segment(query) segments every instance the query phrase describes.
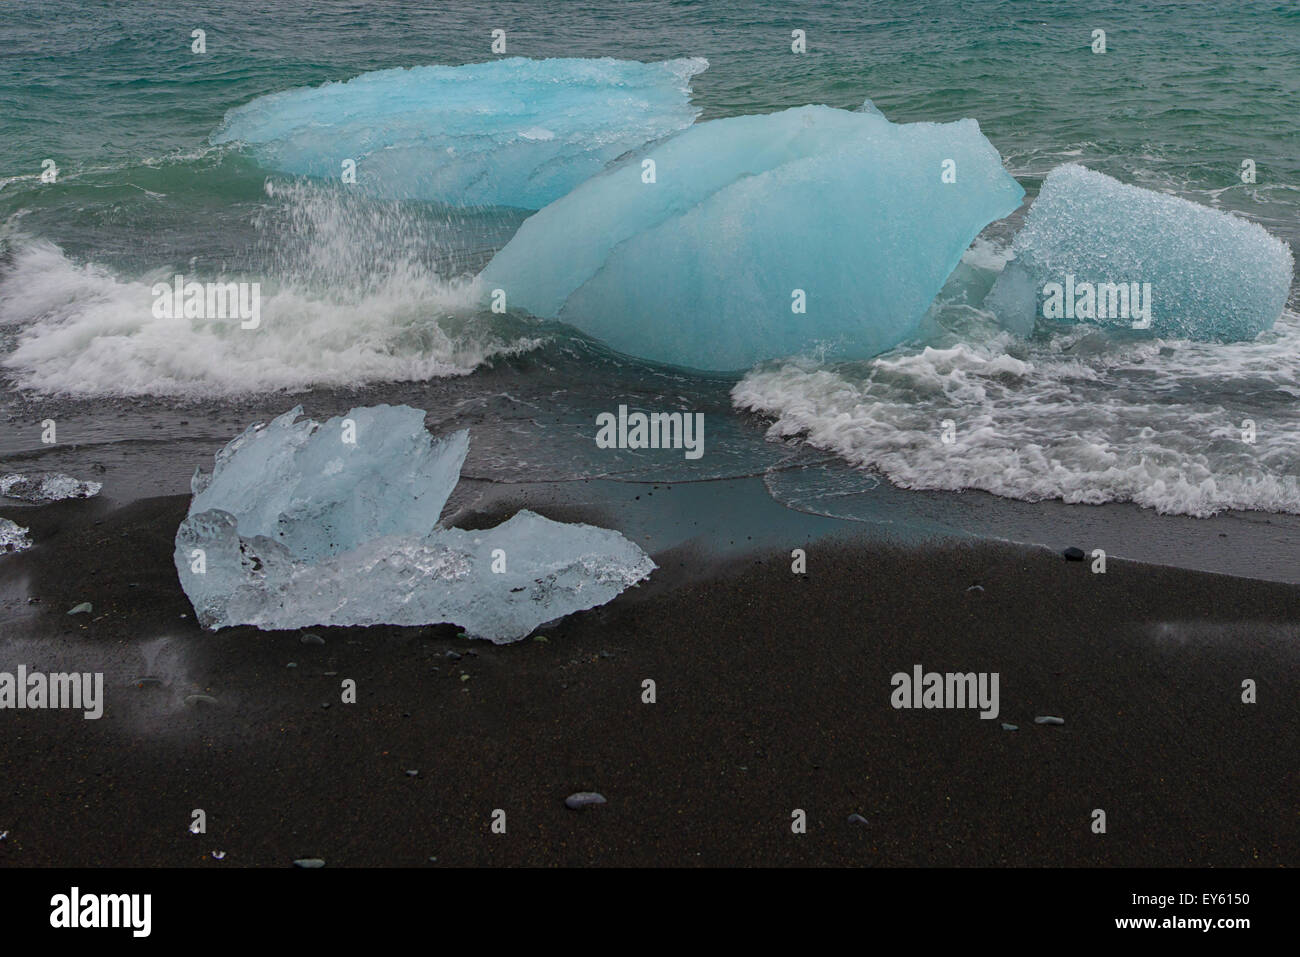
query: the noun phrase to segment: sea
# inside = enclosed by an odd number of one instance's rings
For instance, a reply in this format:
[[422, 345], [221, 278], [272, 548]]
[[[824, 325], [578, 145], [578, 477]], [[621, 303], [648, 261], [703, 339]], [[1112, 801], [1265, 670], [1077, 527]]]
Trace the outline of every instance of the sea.
[[[0, 473], [64, 473], [102, 483], [105, 501], [188, 493], [192, 472], [245, 427], [299, 405], [316, 418], [387, 401], [426, 409], [431, 430], [471, 429], [466, 479], [525, 499], [598, 500], [658, 545], [756, 542], [777, 527], [784, 542], [825, 522], [912, 540], [934, 536], [1001, 538], [1281, 581], [1300, 581], [1300, 295], [1295, 288], [1273, 328], [1246, 342], [1166, 340], [1080, 323], [1013, 335], [982, 304], [1047, 173], [1068, 162], [1253, 221], [1300, 249], [1300, 3], [1172, 0], [906, 0], [844, 2], [660, 0], [227, 1], [206, 3], [7, 0], [0, 8]], [[868, 361], [832, 361], [813, 350], [724, 373], [659, 365], [621, 354], [570, 326], [485, 307], [472, 279], [531, 211], [372, 195], [266, 167], [245, 143], [213, 141], [229, 112], [265, 96], [395, 68], [491, 62], [494, 31], [504, 31], [511, 57], [709, 61], [690, 84], [699, 122], [815, 104], [855, 110], [868, 100], [894, 122], [975, 120], [1027, 194], [1024, 207], [977, 237], [912, 340]], [[253, 337], [230, 325], [160, 320], [147, 308], [149, 286], [178, 274], [201, 281], [249, 280], [262, 284], [262, 329]], [[597, 418], [620, 408], [703, 414], [706, 453], [597, 447]], [[936, 424], [950, 418], [967, 438], [958, 458]], [[654, 491], [673, 487], [681, 505], [651, 504]], [[0, 502], [0, 514], [20, 521], [21, 504]], [[792, 53], [793, 30], [804, 30], [806, 52]], [[193, 30], [203, 30], [207, 52], [194, 53]]]

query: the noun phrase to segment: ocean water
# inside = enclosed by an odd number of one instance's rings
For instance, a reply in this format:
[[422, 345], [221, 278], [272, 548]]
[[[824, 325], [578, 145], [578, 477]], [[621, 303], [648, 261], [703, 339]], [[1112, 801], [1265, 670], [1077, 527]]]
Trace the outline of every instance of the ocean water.
[[[1142, 338], [1086, 326], [1041, 328], [1027, 340], [1010, 335], [980, 303], [1002, 267], [1025, 209], [985, 230], [937, 300], [919, 338], [868, 362], [831, 363], [809, 353], [727, 375], [656, 366], [621, 355], [563, 325], [482, 310], [472, 277], [527, 216], [526, 211], [366, 195], [266, 168], [239, 142], [212, 143], [228, 112], [259, 97], [398, 67], [490, 61], [492, 30], [506, 30], [509, 56], [709, 60], [691, 86], [701, 120], [815, 104], [857, 109], [868, 98], [893, 121], [976, 119], [1032, 201], [1047, 171], [1067, 161], [1249, 219], [1300, 249], [1300, 3], [1217, 5], [1169, 0], [905, 0], [849, 3], [626, 0], [603, 2], [216, 2], [197, 5], [11, 0], [0, 9], [0, 344], [0, 459], [15, 470], [56, 470], [104, 481], [106, 496], [185, 492], [192, 468], [255, 417], [273, 415], [304, 399], [312, 415], [364, 401], [404, 401], [430, 410], [433, 421], [473, 431], [467, 475], [496, 482], [681, 481], [762, 476], [772, 497], [796, 509], [851, 518], [880, 516], [872, 490], [981, 491], [1018, 502], [1129, 503], [1155, 513], [1204, 517], [1227, 511], [1300, 514], [1300, 297], [1295, 288], [1277, 326], [1250, 342], [1223, 344]], [[264, 329], [255, 337], [218, 324], [159, 322], [144, 308], [151, 283], [181, 273], [192, 279], [260, 281]], [[619, 406], [706, 413], [706, 456], [595, 449], [595, 416]], [[60, 422], [60, 445], [42, 445], [40, 421]], [[806, 30], [808, 53], [790, 53], [791, 30]], [[207, 54], [191, 53], [191, 30], [206, 30]], [[1091, 53], [1092, 30], [1106, 30], [1107, 53]], [[1240, 182], [1242, 160], [1255, 161], [1257, 183]], [[57, 183], [40, 181], [45, 159], [58, 167]], [[1254, 422], [1255, 442], [1241, 441], [1244, 420]], [[959, 438], [943, 442], [945, 419]]]

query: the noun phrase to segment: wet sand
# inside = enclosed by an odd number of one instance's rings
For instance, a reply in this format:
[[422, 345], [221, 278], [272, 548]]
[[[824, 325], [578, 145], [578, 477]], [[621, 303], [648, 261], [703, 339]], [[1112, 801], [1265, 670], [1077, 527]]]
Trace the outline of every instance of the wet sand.
[[[0, 750], [0, 865], [284, 866], [301, 857], [323, 857], [330, 866], [585, 865], [1029, 865], [1276, 866], [1294, 864], [1300, 829], [1296, 800], [1300, 686], [1295, 587], [1111, 560], [1104, 575], [1047, 550], [986, 543], [905, 547], [858, 539], [798, 541], [719, 561], [682, 546], [654, 554], [660, 568], [644, 586], [507, 647], [458, 638], [455, 627], [317, 629], [324, 645], [302, 644], [299, 632], [200, 631], [171, 565], [172, 538], [188, 499], [169, 496], [114, 509], [108, 502], [71, 502], [22, 512], [39, 547], [0, 559], [0, 669], [104, 671], [106, 707], [98, 722], [70, 712], [4, 710]], [[894, 710], [891, 674], [924, 670], [999, 672], [999, 717], [983, 721], [974, 710]], [[564, 807], [567, 794], [598, 790], [609, 803], [580, 812]], [[790, 548], [807, 548], [807, 574], [791, 573]], [[1241, 703], [1242, 679], [1258, 682], [1258, 704]], [[206, 812], [207, 834], [189, 833], [194, 808]], [[344, 678], [357, 681], [357, 703], [340, 701]], [[1106, 811], [1107, 833], [1092, 834], [1093, 809]], [[807, 833], [791, 833], [793, 810], [806, 811]], [[494, 810], [505, 810], [506, 834], [491, 831]], [[642, 703], [644, 680], [655, 681], [656, 703]], [[1062, 726], [1034, 724], [1038, 714], [1064, 717]], [[83, 600], [94, 604], [90, 615], [65, 614]], [[195, 692], [217, 703], [185, 705]]]

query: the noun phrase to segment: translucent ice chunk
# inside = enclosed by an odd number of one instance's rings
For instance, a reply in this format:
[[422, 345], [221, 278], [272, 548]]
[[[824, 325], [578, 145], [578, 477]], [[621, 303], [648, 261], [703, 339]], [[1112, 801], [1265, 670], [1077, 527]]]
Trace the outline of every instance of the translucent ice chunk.
[[934, 297], [981, 228], [1016, 209], [1024, 194], [974, 122], [894, 124], [880, 114], [807, 106], [769, 115], [743, 116], [705, 122], [633, 154], [527, 219], [482, 273], [485, 291], [505, 290], [507, 305], [570, 323], [628, 354], [694, 368], [728, 370], [818, 347], [831, 357], [866, 358], [891, 348], [914, 333]]
[[62, 473], [28, 476], [13, 473], [0, 477], [0, 496], [36, 503], [45, 503], [74, 498], [89, 498], [97, 494], [103, 488], [101, 483], [90, 481], [81, 481]]
[[344, 159], [355, 161], [357, 186], [393, 198], [433, 199], [457, 206], [491, 204], [536, 209], [564, 194], [624, 152], [689, 126], [701, 111], [690, 105], [690, 79], [708, 67], [707, 59], [692, 58], [650, 63], [611, 59], [558, 58], [537, 60], [516, 57], [459, 66], [428, 66], [382, 70], [314, 88], [299, 88], [260, 97], [228, 112], [212, 142], [242, 141], [252, 145], [261, 162], [285, 172], [339, 179]]
[[197, 475], [189, 514], [177, 532], [174, 561], [201, 624], [211, 629], [244, 623], [267, 629], [338, 625], [457, 623], [470, 634], [500, 642], [520, 639], [546, 621], [605, 603], [652, 572], [654, 564], [640, 548], [616, 532], [580, 524], [562, 524], [524, 510], [495, 528], [476, 532], [434, 527], [455, 484], [469, 444], [465, 430], [435, 442], [423, 427], [424, 413], [410, 407], [359, 408], [323, 424], [299, 419], [300, 408], [246, 431], [218, 454], [212, 477]]
[[[1293, 257], [1287, 245], [1256, 224], [1176, 197], [1128, 185], [1075, 163], [1051, 170], [1013, 243], [1014, 259], [1008, 263], [984, 303], [1014, 331], [1025, 335], [1039, 317], [1148, 329], [1149, 335], [1200, 340], [1247, 340], [1273, 325], [1285, 305], [1293, 274]], [[1134, 315], [1134, 303], [1146, 310], [1145, 284], [1149, 284], [1150, 315]]]
[[22, 551], [30, 547], [31, 543], [28, 530], [7, 519], [0, 518], [0, 554]]

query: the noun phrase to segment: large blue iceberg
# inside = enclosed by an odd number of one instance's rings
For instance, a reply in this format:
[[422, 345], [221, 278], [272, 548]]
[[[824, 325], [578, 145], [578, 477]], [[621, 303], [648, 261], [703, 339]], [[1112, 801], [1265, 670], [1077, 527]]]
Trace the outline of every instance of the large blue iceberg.
[[515, 57], [477, 64], [388, 69], [313, 88], [299, 88], [264, 96], [229, 111], [211, 141], [248, 143], [262, 163], [284, 172], [339, 179], [344, 159], [355, 160], [357, 184], [372, 193], [394, 198], [437, 200], [456, 206], [497, 205], [536, 209], [560, 197], [621, 154], [689, 126], [701, 112], [690, 104], [690, 80], [709, 65], [700, 57], [648, 63], [611, 59], [558, 58], [537, 60]]
[[1201, 340], [1248, 340], [1271, 327], [1284, 308], [1292, 280], [1294, 259], [1288, 246], [1257, 224], [1176, 197], [1128, 185], [1074, 163], [1051, 170], [1013, 243], [1013, 256], [984, 303], [1013, 330], [1027, 335], [1039, 317], [1137, 328], [1155, 336]]
[[467, 430], [434, 441], [424, 426], [425, 413], [407, 406], [358, 408], [322, 424], [301, 418], [301, 407], [245, 431], [219, 452], [211, 476], [196, 471], [189, 513], [176, 534], [174, 562], [201, 625], [211, 629], [242, 624], [267, 629], [344, 625], [456, 623], [470, 635], [501, 643], [520, 639], [547, 621], [602, 604], [650, 574], [656, 565], [639, 547], [616, 532], [587, 525], [558, 523], [524, 510], [493, 529], [470, 531], [437, 527], [440, 513], [458, 480], [468, 448]]
[[894, 124], [878, 113], [808, 106], [768, 115], [741, 116], [705, 122], [627, 157], [529, 218], [482, 272], [485, 293], [504, 289], [507, 305], [568, 322], [628, 354], [687, 367], [732, 371], [762, 360], [816, 349], [828, 356], [866, 359], [910, 338], [967, 247], [985, 225], [1016, 210], [1024, 194], [974, 122]]

